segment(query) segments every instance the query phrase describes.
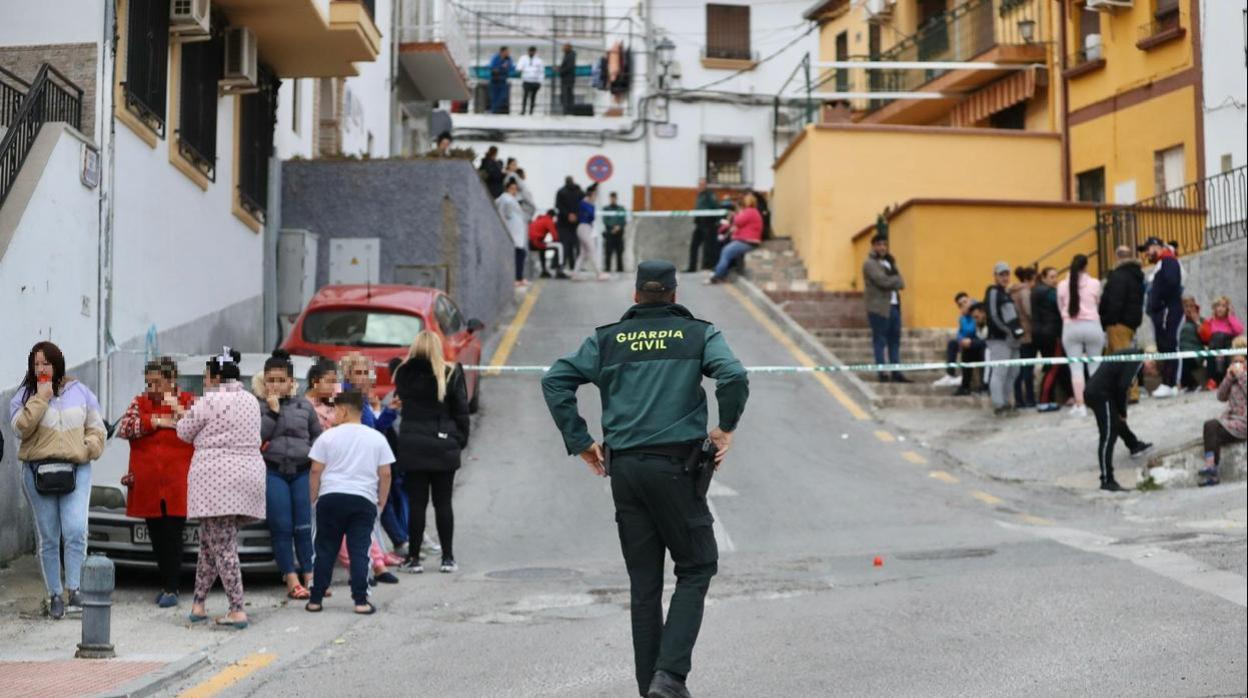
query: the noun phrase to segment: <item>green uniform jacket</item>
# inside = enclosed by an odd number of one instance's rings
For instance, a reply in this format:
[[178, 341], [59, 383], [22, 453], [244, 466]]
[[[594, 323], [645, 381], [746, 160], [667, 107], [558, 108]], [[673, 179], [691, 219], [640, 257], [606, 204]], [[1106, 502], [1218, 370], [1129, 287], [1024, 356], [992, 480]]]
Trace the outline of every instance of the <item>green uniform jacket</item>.
[[603, 208], [601, 212], [605, 232], [611, 235], [612, 228], [616, 226], [620, 228], [621, 235], [627, 223], [627, 211], [623, 206], [617, 205], [608, 205]]
[[604, 443], [616, 451], [648, 445], [684, 443], [704, 439], [707, 433], [707, 397], [700, 384], [704, 375], [715, 379], [720, 429], [729, 433], [735, 429], [748, 397], [748, 379], [745, 369], [733, 354], [719, 330], [708, 323], [694, 318], [685, 307], [674, 304], [645, 304], [633, 306], [618, 323], [601, 327], [575, 352], [555, 362], [542, 381], [543, 394], [570, 455], [581, 454], [595, 442], [578, 410], [576, 392], [579, 386], [590, 382], [597, 386], [602, 398]]

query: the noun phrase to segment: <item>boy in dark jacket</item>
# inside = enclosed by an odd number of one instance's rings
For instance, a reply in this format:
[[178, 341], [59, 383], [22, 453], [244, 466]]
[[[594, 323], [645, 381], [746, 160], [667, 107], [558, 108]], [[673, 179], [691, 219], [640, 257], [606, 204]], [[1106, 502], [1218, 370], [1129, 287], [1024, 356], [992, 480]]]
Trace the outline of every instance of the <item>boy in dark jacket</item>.
[[[995, 283], [986, 289], [984, 303], [988, 315], [988, 336], [987, 341], [988, 361], [1019, 359], [1020, 340], [1024, 333], [1017, 310], [1007, 290], [1010, 279], [1011, 268], [1007, 262], [998, 262], [993, 269]], [[1012, 387], [1018, 372], [1018, 366], [990, 367], [988, 380], [990, 395], [995, 414], [999, 416], [1009, 411]]]
[[[1152, 448], [1152, 444], [1139, 440], [1130, 429], [1127, 423], [1128, 391], [1143, 366], [1140, 361], [1105, 361], [1089, 379], [1085, 391], [1085, 403], [1095, 416], [1098, 428], [1098, 460], [1100, 468], [1100, 489], [1113, 492], [1124, 490], [1115, 480], [1112, 463], [1114, 446], [1120, 436], [1134, 458]], [[1111, 354], [1111, 356], [1129, 355], [1137, 351], [1131, 347]]]
[[[1181, 267], [1175, 253], [1158, 238], [1150, 236], [1138, 250], [1147, 253], [1148, 258], [1156, 267], [1148, 293], [1146, 309], [1153, 324], [1157, 347], [1160, 352], [1173, 352], [1177, 350], [1179, 333], [1183, 319], [1182, 303], [1181, 299], [1183, 291]], [[1177, 360], [1166, 360], [1161, 365], [1162, 384], [1154, 391], [1153, 396], [1158, 398], [1171, 397], [1177, 394], [1175, 386], [1181, 363]]]
[[[1135, 334], [1143, 319], [1144, 292], [1145, 282], [1142, 265], [1130, 247], [1121, 246], [1116, 249], [1117, 265], [1109, 274], [1104, 285], [1098, 310], [1107, 339], [1107, 350], [1111, 353], [1133, 346]], [[1134, 383], [1130, 390], [1129, 398], [1132, 403], [1138, 402], [1138, 383]]]

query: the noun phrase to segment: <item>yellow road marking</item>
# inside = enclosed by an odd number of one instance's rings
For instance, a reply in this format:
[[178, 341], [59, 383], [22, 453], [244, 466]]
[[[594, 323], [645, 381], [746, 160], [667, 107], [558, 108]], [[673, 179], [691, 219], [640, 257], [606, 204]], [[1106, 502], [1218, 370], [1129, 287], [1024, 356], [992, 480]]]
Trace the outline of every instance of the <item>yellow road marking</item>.
[[912, 450], [907, 450], [900, 453], [901, 457], [911, 463], [918, 465], [922, 465], [927, 463], [927, 460], [917, 452]]
[[[736, 299], [749, 314], [778, 342], [793, 355], [800, 365], [810, 367], [818, 364], [752, 302], [740, 291], [731, 285], [724, 285], [725, 290]], [[870, 420], [870, 415], [851, 398], [826, 373], [814, 373], [813, 375], [838, 402], [857, 420]]]
[[985, 492], [977, 490], [972, 490], [971, 495], [972, 497], [988, 505], [998, 505], [1003, 503], [1003, 500], [995, 496]]
[[954, 484], [958, 483], [958, 479], [954, 476], [948, 473], [948, 472], [936, 470], [929, 473], [929, 477], [939, 480], [948, 484]]
[[1049, 526], [1054, 525], [1054, 522], [1048, 519], [1027, 514], [1020, 514], [1019, 517], [1026, 523], [1037, 526]]
[[[532, 286], [517, 312], [515, 317], [504, 334], [489, 363], [490, 367], [500, 367], [505, 365], [521, 331], [533, 309], [544, 284], [540, 279], [539, 281]], [[501, 371], [493, 370], [485, 374], [495, 376], [499, 375]]]
[[875, 437], [882, 442], [889, 443], [893, 442], [896, 440], [894, 436], [887, 431], [881, 430], [875, 430], [874, 433]]
[[277, 655], [272, 653], [254, 653], [228, 666], [203, 682], [179, 694], [177, 698], [207, 698], [215, 695], [253, 673], [267, 666], [276, 660]]

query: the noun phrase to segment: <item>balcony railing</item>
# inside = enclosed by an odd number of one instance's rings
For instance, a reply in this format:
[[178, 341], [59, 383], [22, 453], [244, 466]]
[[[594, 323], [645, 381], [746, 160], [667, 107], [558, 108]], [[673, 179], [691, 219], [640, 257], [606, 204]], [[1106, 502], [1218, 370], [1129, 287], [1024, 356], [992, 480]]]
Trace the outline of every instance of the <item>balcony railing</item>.
[[[999, 45], [1027, 45], [1043, 41], [1043, 27], [1036, 0], [971, 0], [933, 18], [919, 28], [917, 32], [880, 55], [881, 61], [969, 61]], [[948, 71], [940, 70], [920, 71], [871, 71], [881, 73], [872, 80], [872, 90], [901, 91], [914, 91]]]
[[604, 36], [606, 29], [605, 8], [603, 2], [527, 2], [523, 4], [496, 0], [466, 0], [458, 3], [461, 24], [474, 36], [486, 39], [504, 37], [533, 42], [536, 36], [538, 44], [546, 37], [565, 39]]
[[15, 116], [30, 86], [27, 82], [0, 66], [0, 127], [7, 127]]
[[[579, 116], [600, 116], [608, 114], [626, 116], [631, 114], [631, 102], [628, 95], [622, 95], [618, 102], [609, 91], [594, 89], [588, 66], [578, 66], [578, 72], [573, 84], [573, 104], [590, 107], [589, 113], [575, 113]], [[561, 100], [561, 80], [555, 76], [551, 67], [547, 66], [546, 76], [536, 97], [534, 115], [565, 115]], [[475, 72], [477, 81], [473, 100], [462, 106], [463, 112], [492, 114], [489, 103], [489, 67], [478, 67]], [[514, 75], [508, 82], [509, 109], [507, 113], [511, 115], [519, 115], [522, 107], [523, 85], [519, 78]]]
[[1116, 246], [1125, 245], [1134, 248], [1149, 237], [1157, 237], [1166, 242], [1175, 241], [1182, 256], [1248, 238], [1248, 166], [1241, 167], [1197, 181], [1127, 206], [1117, 206], [1098, 209], [1098, 252], [1102, 269], [1109, 269]]
[[449, 0], [407, 0], [403, 4], [403, 9], [400, 23], [401, 43], [418, 43], [439, 42], [445, 45], [452, 59], [461, 71], [466, 71], [471, 62], [470, 47], [457, 13]]

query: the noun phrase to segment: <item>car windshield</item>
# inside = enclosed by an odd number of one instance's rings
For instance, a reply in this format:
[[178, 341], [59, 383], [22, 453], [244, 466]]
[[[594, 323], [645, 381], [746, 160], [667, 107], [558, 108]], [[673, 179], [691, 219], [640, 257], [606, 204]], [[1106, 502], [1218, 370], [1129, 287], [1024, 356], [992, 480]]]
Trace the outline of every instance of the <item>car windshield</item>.
[[423, 328], [423, 322], [420, 317], [406, 314], [371, 311], [361, 309], [329, 310], [312, 312], [304, 319], [302, 330], [303, 340], [310, 343], [360, 347], [407, 347]]

